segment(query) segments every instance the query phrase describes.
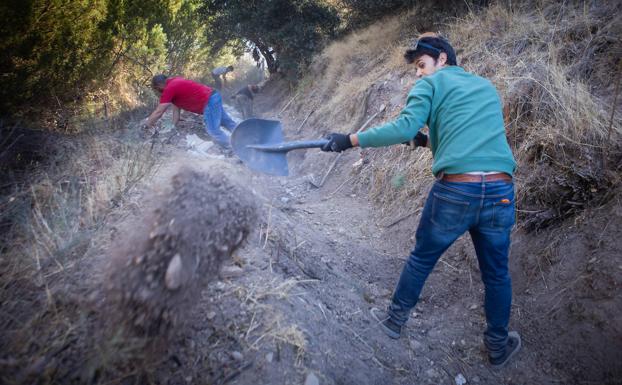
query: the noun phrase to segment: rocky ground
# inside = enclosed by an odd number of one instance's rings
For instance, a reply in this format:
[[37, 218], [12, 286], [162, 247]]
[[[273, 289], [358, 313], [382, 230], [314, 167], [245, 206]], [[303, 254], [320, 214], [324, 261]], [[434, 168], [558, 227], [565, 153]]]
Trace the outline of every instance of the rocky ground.
[[[259, 221], [243, 245], [224, 266], [217, 280], [212, 280], [197, 297], [181, 336], [172, 342], [157, 369], [156, 383], [257, 384], [551, 384], [622, 383], [622, 369], [616, 359], [621, 350], [620, 309], [621, 242], [616, 236], [622, 228], [622, 212], [619, 200], [564, 225], [535, 234], [515, 233], [511, 258], [514, 283], [514, 300], [511, 327], [522, 334], [524, 347], [514, 361], [502, 371], [490, 370], [481, 337], [484, 328], [483, 293], [476, 258], [467, 235], [458, 240], [442, 258], [430, 278], [401, 339], [394, 341], [383, 335], [369, 311], [387, 305], [411, 246], [420, 211], [410, 207], [390, 218], [376, 211], [363, 190], [352, 182], [353, 165], [361, 158], [357, 149], [342, 157], [322, 188], [315, 188], [310, 181], [318, 182], [327, 170], [307, 165], [302, 154], [290, 156], [291, 177], [271, 177], [252, 172], [238, 160], [201, 141], [186, 140], [193, 133], [204, 139], [199, 121], [188, 118], [179, 130], [161, 134], [157, 139], [175, 147], [164, 162], [163, 174], [188, 165], [202, 172], [221, 171], [253, 192], [260, 212]], [[285, 119], [286, 131], [295, 124]], [[156, 177], [152, 186], [162, 182]]]

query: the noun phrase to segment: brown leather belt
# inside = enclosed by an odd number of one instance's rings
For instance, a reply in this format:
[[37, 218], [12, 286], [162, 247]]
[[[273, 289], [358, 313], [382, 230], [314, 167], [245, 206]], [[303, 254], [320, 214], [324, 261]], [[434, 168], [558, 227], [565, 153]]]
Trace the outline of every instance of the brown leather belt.
[[483, 175], [467, 174], [443, 174], [441, 179], [448, 182], [474, 182], [478, 183], [482, 182], [482, 177], [484, 182], [499, 181], [505, 181], [512, 182], [512, 177], [505, 173], [496, 173], [494, 174]]

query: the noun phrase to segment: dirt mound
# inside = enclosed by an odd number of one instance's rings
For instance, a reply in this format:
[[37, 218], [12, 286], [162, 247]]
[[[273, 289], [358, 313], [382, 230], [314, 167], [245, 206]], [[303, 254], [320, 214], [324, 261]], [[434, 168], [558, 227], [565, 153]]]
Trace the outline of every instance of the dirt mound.
[[143, 225], [120, 241], [120, 247], [112, 253], [107, 291], [109, 300], [121, 322], [142, 335], [167, 335], [183, 317], [202, 284], [216, 275], [222, 263], [243, 241], [256, 217], [256, 210], [250, 195], [223, 175], [211, 175], [184, 168], [172, 177], [172, 189], [150, 215], [146, 216]]

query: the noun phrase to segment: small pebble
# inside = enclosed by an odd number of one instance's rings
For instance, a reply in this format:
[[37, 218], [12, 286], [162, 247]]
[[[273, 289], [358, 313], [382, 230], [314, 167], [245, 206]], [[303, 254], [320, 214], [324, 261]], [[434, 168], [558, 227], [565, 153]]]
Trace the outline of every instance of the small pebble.
[[319, 379], [318, 378], [313, 372], [309, 372], [306, 377], [304, 385], [319, 385], [320, 383]]
[[455, 376], [455, 381], [456, 385], [464, 385], [468, 382], [467, 381], [464, 376], [460, 373], [459, 374]]
[[243, 354], [237, 351], [233, 351], [231, 354], [231, 356], [234, 360], [238, 361], [242, 361], [243, 359]]
[[426, 376], [430, 378], [434, 378], [438, 376], [438, 375], [437, 371], [433, 368], [431, 368], [425, 371]]
[[265, 355], [267, 356], [265, 356], [266, 362], [271, 363], [273, 360], [273, 356], [274, 356], [272, 352], [269, 353]]

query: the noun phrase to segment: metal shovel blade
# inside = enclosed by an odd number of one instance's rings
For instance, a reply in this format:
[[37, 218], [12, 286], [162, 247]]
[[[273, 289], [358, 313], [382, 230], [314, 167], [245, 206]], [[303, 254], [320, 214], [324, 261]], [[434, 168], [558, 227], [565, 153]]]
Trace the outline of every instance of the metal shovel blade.
[[234, 130], [231, 136], [231, 143], [234, 153], [251, 169], [273, 175], [282, 176], [288, 176], [288, 166], [285, 152], [268, 152], [249, 147], [249, 146], [279, 143], [283, 142], [282, 124], [278, 121], [252, 118], [240, 122]]
[[287, 152], [295, 149], [316, 148], [321, 147], [327, 143], [326, 139], [303, 141], [283, 142], [282, 124], [278, 121], [253, 118], [240, 122], [231, 135], [231, 144], [234, 152], [249, 168], [269, 174], [280, 176], [288, 176]]

